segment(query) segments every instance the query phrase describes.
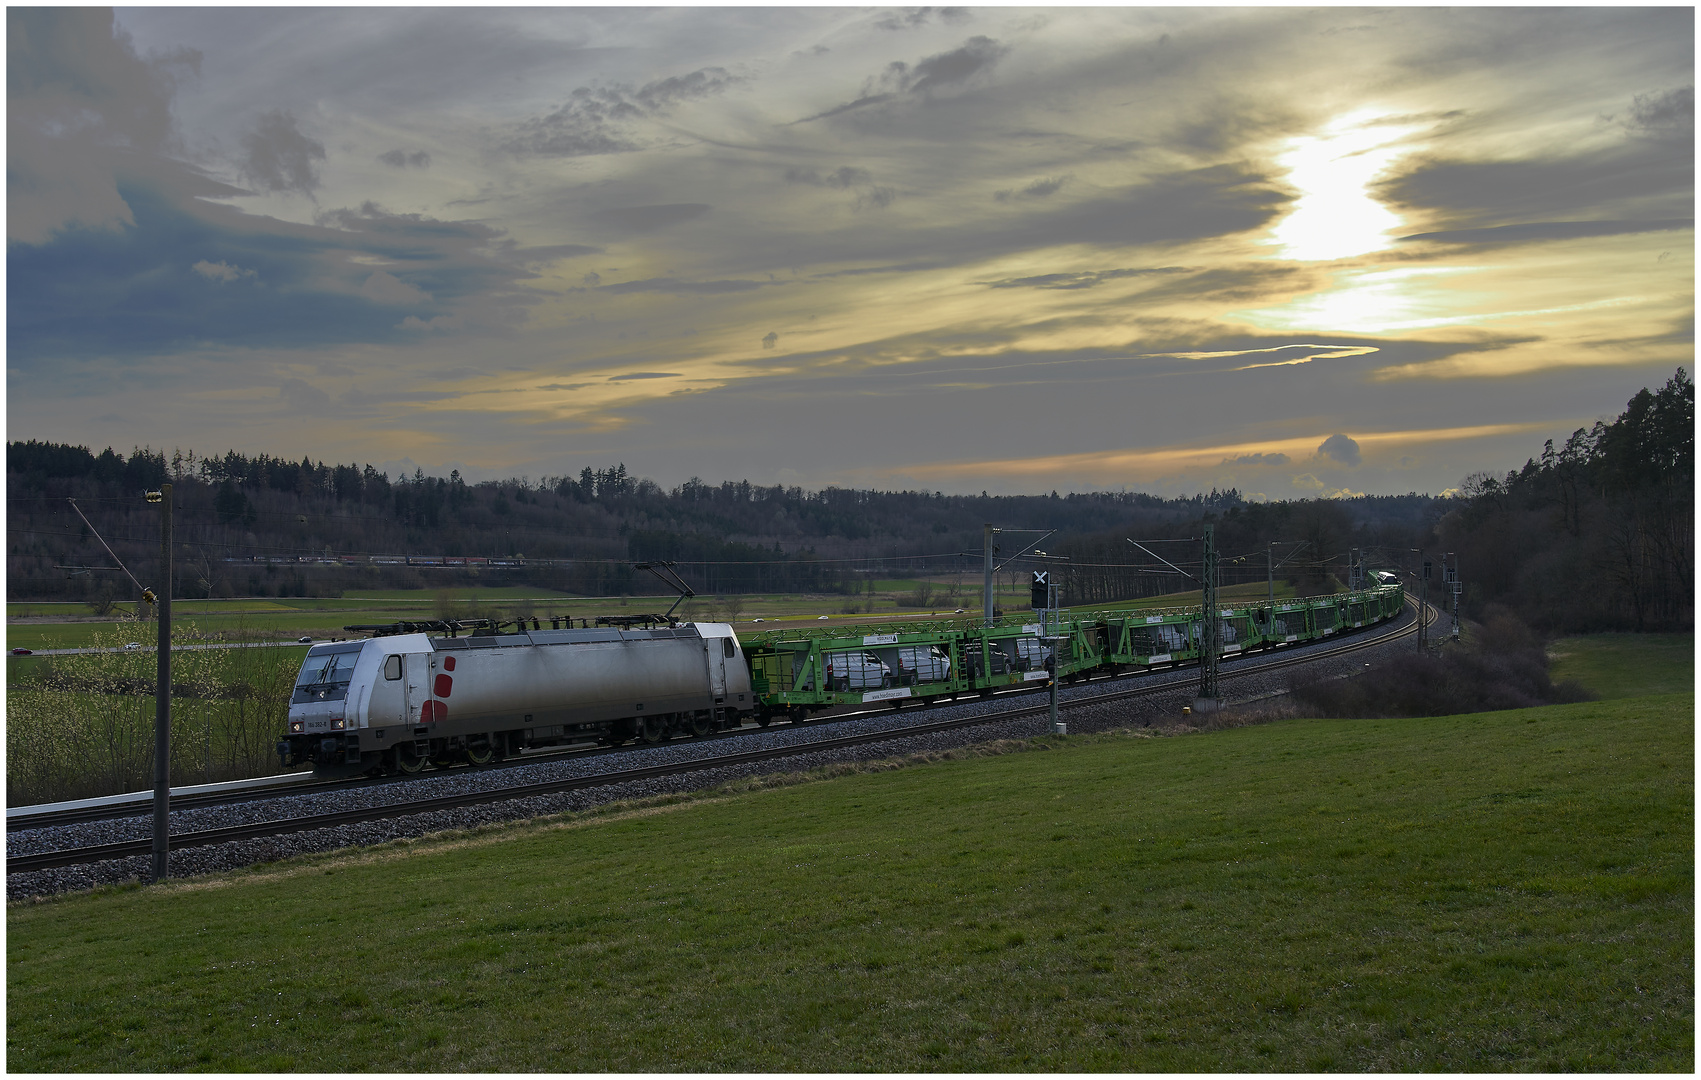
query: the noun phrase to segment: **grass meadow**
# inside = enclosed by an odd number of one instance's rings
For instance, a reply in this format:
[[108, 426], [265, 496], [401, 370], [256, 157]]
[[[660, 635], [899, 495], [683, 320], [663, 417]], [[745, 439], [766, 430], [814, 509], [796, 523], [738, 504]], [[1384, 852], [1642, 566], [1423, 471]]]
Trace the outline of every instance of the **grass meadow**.
[[[511, 619], [522, 615], [546, 620], [556, 615], [586, 620], [601, 615], [664, 612], [673, 604], [674, 596], [578, 597], [525, 586], [444, 590], [352, 590], [341, 598], [251, 598], [231, 600], [173, 600], [174, 619], [190, 619], [210, 638], [220, 635], [289, 640], [305, 635], [321, 639], [345, 635], [344, 625], [439, 617]], [[978, 581], [936, 581], [927, 605], [908, 604], [918, 585], [914, 580], [874, 580], [875, 592], [856, 596], [784, 594], [692, 598], [675, 611], [679, 618], [734, 622], [742, 628], [757, 629], [753, 619], [779, 623], [813, 621], [822, 615], [840, 623], [952, 616], [956, 608], [978, 613], [981, 603]], [[83, 603], [16, 602], [7, 604], [7, 647], [33, 650], [87, 648], [105, 637], [151, 645], [153, 624], [135, 621], [124, 604], [114, 616], [98, 617]], [[1198, 604], [1198, 590], [1100, 606], [1107, 608], [1143, 608]], [[1227, 586], [1221, 591], [1224, 601], [1259, 601], [1267, 594], [1265, 584]], [[1004, 589], [997, 594], [996, 603], [1009, 612], [1028, 610], [1029, 592]], [[1278, 581], [1275, 591], [1278, 599], [1294, 596], [1293, 586]]]
[[158, 888], [119, 888], [8, 907], [7, 1067], [13, 1071], [816, 1071], [1386, 1071], [1693, 1071], [1693, 694], [1686, 693], [1423, 720], [1292, 720], [1175, 738], [1134, 731], [1006, 744], [991, 751], [744, 785], [704, 796], [301, 859]]
[[1606, 633], [1558, 639], [1550, 645], [1551, 675], [1556, 682], [1572, 678], [1603, 698], [1622, 698], [1656, 694], [1693, 692], [1694, 686], [1694, 634], [1650, 634]]

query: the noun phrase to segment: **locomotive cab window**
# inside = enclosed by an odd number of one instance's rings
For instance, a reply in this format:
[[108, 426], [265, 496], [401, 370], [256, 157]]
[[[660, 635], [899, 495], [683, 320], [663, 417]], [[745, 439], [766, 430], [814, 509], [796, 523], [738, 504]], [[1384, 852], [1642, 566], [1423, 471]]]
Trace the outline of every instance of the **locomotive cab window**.
[[390, 681], [399, 680], [402, 675], [402, 657], [398, 654], [392, 654], [386, 658], [384, 672], [385, 679]]
[[725, 658], [731, 658], [735, 656], [735, 646], [733, 641], [730, 637], [723, 639], [723, 649]]

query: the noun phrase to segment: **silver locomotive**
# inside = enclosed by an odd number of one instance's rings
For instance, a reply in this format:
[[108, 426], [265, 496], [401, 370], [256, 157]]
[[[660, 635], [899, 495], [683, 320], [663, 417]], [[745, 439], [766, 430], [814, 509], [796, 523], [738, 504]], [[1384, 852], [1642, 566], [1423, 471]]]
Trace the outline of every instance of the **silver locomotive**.
[[426, 764], [483, 763], [533, 747], [589, 742], [620, 744], [637, 738], [656, 743], [678, 734], [702, 735], [739, 726], [754, 709], [749, 667], [730, 623], [687, 623], [651, 629], [609, 628], [546, 630], [464, 637], [397, 632], [361, 641], [318, 644], [310, 648], [292, 692], [287, 731], [276, 747], [285, 767], [311, 762], [324, 773], [415, 773]]

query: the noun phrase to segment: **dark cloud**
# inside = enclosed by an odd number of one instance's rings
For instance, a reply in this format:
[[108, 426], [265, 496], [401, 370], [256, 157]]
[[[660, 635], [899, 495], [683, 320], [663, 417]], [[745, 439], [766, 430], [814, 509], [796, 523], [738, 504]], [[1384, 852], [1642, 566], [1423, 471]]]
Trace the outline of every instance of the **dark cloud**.
[[842, 189], [873, 183], [873, 176], [868, 170], [850, 166], [843, 166], [824, 175], [813, 169], [799, 168], [788, 168], [786, 175], [787, 182]]
[[[515, 285], [527, 272], [515, 261], [492, 257], [491, 244], [500, 236], [486, 226], [387, 213], [372, 205], [321, 214], [322, 225], [290, 224], [189, 198], [176, 203], [150, 187], [126, 185], [120, 192], [134, 212], [134, 225], [121, 231], [69, 228], [44, 245], [8, 245], [8, 348], [14, 366], [69, 356], [145, 356], [176, 349], [211, 346], [315, 348], [333, 344], [408, 341], [402, 322], [445, 329], [476, 322], [499, 330], [519, 319], [535, 296]], [[349, 261], [350, 252], [365, 255], [369, 265]]]
[[1577, 220], [1596, 217], [1665, 220], [1693, 216], [1694, 180], [1693, 132], [1690, 128], [1682, 138], [1656, 139], [1628, 138], [1623, 144], [1568, 156], [1489, 161], [1469, 161], [1428, 158], [1408, 162], [1403, 173], [1375, 184], [1376, 196], [1396, 207], [1438, 218], [1444, 232], [1530, 222]]
[[631, 132], [632, 124], [665, 116], [676, 105], [717, 95], [745, 80], [721, 68], [708, 67], [680, 76], [672, 76], [635, 88], [627, 84], [575, 88], [564, 105], [551, 114], [522, 123], [506, 148], [513, 152], [557, 156], [584, 156], [629, 152], [645, 148], [649, 143]]
[[397, 168], [404, 168], [408, 167], [423, 168], [430, 167], [430, 156], [428, 152], [423, 150], [410, 153], [399, 149], [392, 149], [379, 156], [378, 160], [384, 164]]
[[607, 381], [622, 381], [680, 377], [680, 373], [664, 372], [634, 372], [610, 377]]
[[326, 160], [326, 153], [322, 144], [302, 133], [294, 116], [286, 111], [274, 111], [262, 115], [254, 129], [242, 137], [243, 156], [239, 166], [241, 174], [259, 190], [270, 192], [298, 192], [309, 196], [320, 183], [313, 162]]
[[1067, 290], [1091, 288], [1105, 281], [1143, 276], [1187, 273], [1186, 267], [1172, 267], [1121, 269], [1067, 273], [1057, 273], [985, 282], [980, 283], [993, 288], [1031, 288]]
[[890, 205], [895, 199], [897, 194], [894, 188], [880, 186], [876, 186], [859, 194], [854, 207], [858, 210], [868, 208], [883, 209]]
[[1289, 464], [1290, 460], [1289, 455], [1278, 453], [1257, 453], [1245, 454], [1232, 458], [1224, 458], [1221, 464], [1230, 465], [1263, 466], [1276, 466]]
[[201, 259], [192, 265], [191, 269], [212, 281], [223, 283], [229, 283], [256, 276], [255, 271], [232, 266], [223, 262], [214, 263]]
[[279, 388], [280, 395], [291, 412], [313, 415], [321, 414], [330, 406], [331, 400], [327, 393], [298, 378], [291, 378], [283, 381]]
[[771, 349], [775, 347], [779, 336], [776, 332], [771, 331], [762, 338], [762, 347], [765, 349]]
[[1318, 457], [1326, 457], [1348, 466], [1356, 466], [1361, 463], [1360, 445], [1346, 434], [1337, 433], [1331, 435], [1320, 444], [1317, 450]]
[[876, 28], [891, 31], [898, 31], [918, 28], [926, 25], [936, 16], [940, 21], [949, 23], [963, 21], [970, 17], [969, 9], [959, 7], [945, 7], [941, 8], [921, 7], [897, 12], [877, 20], [874, 24]]
[[994, 195], [995, 202], [1009, 202], [1013, 197], [1044, 198], [1056, 193], [1072, 178], [1068, 176], [1052, 178], [1043, 178], [1032, 182], [1023, 188], [1019, 192], [1011, 189], [996, 191]]
[[[9, 239], [41, 244], [64, 226], [111, 228], [133, 224], [132, 212], [117, 190], [122, 173], [132, 173], [173, 142], [171, 99], [179, 80], [199, 74], [200, 53], [186, 48], [141, 59], [127, 36], [115, 28], [112, 10], [103, 8], [8, 7], [7, 11], [8, 165], [7, 229]], [[183, 166], [172, 167], [181, 179], [195, 179], [204, 195], [221, 188]]]
[[664, 277], [598, 286], [596, 291], [620, 295], [633, 293], [654, 292], [678, 295], [714, 295], [752, 291], [778, 282], [754, 280], [720, 280], [691, 282], [670, 277]]
[[1693, 95], [1693, 84], [1661, 92], [1636, 95], [1633, 100], [1626, 126], [1648, 132], [1692, 137], [1695, 119]]
[[802, 123], [829, 118], [851, 111], [896, 100], [903, 96], [924, 97], [937, 90], [965, 83], [977, 74], [989, 69], [1011, 50], [990, 37], [976, 35], [957, 49], [927, 57], [911, 65], [902, 61], [894, 61], [879, 75], [866, 81], [859, 95], [854, 100], [795, 122]]
[[647, 233], [689, 221], [706, 214], [711, 208], [708, 204], [691, 203], [643, 206], [617, 207], [604, 210], [598, 215], [602, 220], [615, 226], [623, 232], [638, 234]]
[[1475, 229], [1464, 229], [1415, 234], [1399, 238], [1402, 242], [1427, 241], [1456, 244], [1493, 245], [1511, 244], [1694, 229], [1693, 218], [1651, 221], [1580, 221], [1540, 222]]

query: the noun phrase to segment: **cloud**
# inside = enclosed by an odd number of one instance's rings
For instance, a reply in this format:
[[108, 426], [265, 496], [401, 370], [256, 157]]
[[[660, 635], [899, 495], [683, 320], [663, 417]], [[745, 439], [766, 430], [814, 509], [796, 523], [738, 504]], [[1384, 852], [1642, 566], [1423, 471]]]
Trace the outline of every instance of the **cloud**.
[[716, 96], [746, 80], [719, 67], [707, 67], [679, 76], [670, 76], [634, 89], [630, 84], [616, 83], [605, 86], [575, 88], [562, 106], [546, 116], [523, 122], [505, 146], [510, 152], [551, 156], [588, 156], [634, 152], [651, 144], [633, 133], [634, 124], [667, 116], [678, 104]]
[[777, 342], [779, 335], [775, 332], [771, 331], [762, 338], [762, 347], [765, 349], [773, 349]]
[[1054, 194], [1064, 186], [1072, 177], [1065, 176], [1056, 178], [1048, 177], [1033, 181], [1018, 192], [1010, 189], [997, 191], [993, 195], [996, 202], [1006, 202], [1014, 198], [1044, 198]]
[[429, 152], [421, 150], [410, 153], [399, 149], [393, 149], [378, 156], [378, 160], [384, 164], [397, 168], [404, 168], [408, 167], [423, 168], [429, 167], [431, 159]]
[[1009, 47], [985, 36], [976, 35], [956, 49], [924, 58], [912, 65], [902, 61], [892, 61], [879, 75], [866, 80], [856, 99], [797, 121], [803, 123], [834, 117], [850, 111], [895, 100], [903, 96], [925, 97], [937, 90], [965, 83], [976, 75], [989, 69], [1010, 51]]
[[957, 22], [965, 20], [971, 16], [968, 9], [960, 7], [946, 7], [940, 8], [920, 7], [894, 13], [877, 20], [874, 24], [875, 28], [891, 31], [914, 29], [927, 25], [935, 15], [943, 22]]
[[256, 276], [255, 271], [240, 268], [223, 262], [213, 263], [206, 260], [202, 260], [193, 264], [191, 269], [212, 281], [223, 283], [229, 283], [243, 278]]
[[1290, 460], [1289, 455], [1282, 453], [1265, 453], [1259, 452], [1240, 455], [1236, 457], [1223, 459], [1222, 464], [1229, 465], [1270, 466], [1287, 464]]
[[[116, 29], [111, 9], [86, 7], [16, 7], [7, 7], [8, 166], [7, 235], [11, 240], [40, 245], [65, 228], [115, 229], [134, 224], [131, 209], [119, 192], [119, 174], [172, 144], [174, 137], [170, 100], [180, 80], [199, 74], [201, 55], [190, 48], [139, 58], [128, 35]], [[224, 188], [202, 178], [205, 194]]]
[[291, 412], [300, 413], [321, 413], [330, 407], [331, 399], [327, 393], [298, 378], [291, 378], [283, 381], [279, 388], [279, 394]]
[[[1536, 222], [1562, 223], [1597, 219], [1658, 221], [1693, 217], [1694, 166], [1693, 137], [1682, 140], [1628, 140], [1624, 144], [1587, 150], [1570, 155], [1546, 155], [1496, 160], [1468, 160], [1418, 156], [1400, 164], [1402, 171], [1371, 185], [1374, 196], [1398, 209], [1433, 219], [1443, 226], [1434, 233]], [[1557, 231], [1550, 225], [1535, 228], [1536, 233]]]
[[407, 283], [384, 271], [377, 271], [370, 275], [362, 284], [359, 291], [361, 295], [375, 303], [396, 306], [417, 306], [432, 303], [431, 296], [415, 286]]
[[979, 283], [992, 288], [1084, 289], [1099, 285], [1105, 281], [1164, 274], [1185, 273], [1187, 268], [1179, 267], [1121, 269], [1067, 273], [1057, 273], [999, 280]]
[[599, 286], [596, 291], [618, 295], [645, 292], [666, 293], [676, 295], [717, 295], [752, 291], [779, 282], [755, 280], [717, 280], [693, 282], [670, 277], [665, 277]]
[[693, 203], [619, 207], [605, 209], [598, 215], [602, 220], [628, 233], [648, 233], [693, 220], [707, 213], [712, 208], [707, 204]]
[[1500, 245], [1638, 234], [1642, 233], [1694, 229], [1694, 218], [1647, 220], [1618, 220], [1537, 222], [1472, 229], [1460, 229], [1414, 234], [1398, 238], [1402, 242], [1425, 241], [1456, 244]]
[[666, 372], [634, 372], [610, 377], [607, 381], [647, 380], [653, 379], [681, 377], [680, 373]]
[[1661, 92], [1635, 95], [1626, 125], [1645, 132], [1692, 137], [1695, 122], [1693, 84]]
[[1307, 473], [1292, 478], [1292, 487], [1302, 490], [1313, 491], [1321, 491], [1326, 485], [1314, 475]]
[[[538, 296], [518, 283], [529, 275], [520, 256], [499, 249], [500, 235], [486, 225], [387, 213], [372, 205], [321, 214], [322, 226], [288, 223], [138, 184], [120, 188], [135, 224], [119, 232], [85, 229], [66, 231], [46, 245], [9, 244], [7, 345], [13, 366], [26, 366], [55, 358], [96, 355], [117, 358], [208, 346], [320, 348], [326, 345], [408, 340], [409, 329], [511, 328]], [[402, 327], [396, 307], [412, 308], [416, 320]], [[265, 288], [229, 287], [237, 282], [264, 282]], [[396, 272], [373, 270], [374, 261]]]
[[859, 210], [867, 208], [883, 209], [889, 206], [896, 197], [896, 191], [889, 187], [876, 186], [865, 192], [859, 194], [855, 204], [855, 209]]
[[1348, 466], [1355, 466], [1361, 463], [1360, 447], [1356, 441], [1344, 434], [1337, 433], [1331, 435], [1318, 446], [1317, 451], [1319, 457], [1326, 457]]
[[850, 166], [845, 166], [824, 175], [813, 169], [797, 168], [788, 168], [785, 177], [788, 182], [842, 189], [873, 183], [873, 176], [868, 170]]
[[321, 183], [313, 162], [326, 160], [325, 146], [300, 131], [296, 118], [288, 112], [280, 110], [262, 114], [254, 129], [242, 137], [243, 156], [239, 166], [240, 173], [260, 190], [268, 192], [298, 192], [309, 196]]

